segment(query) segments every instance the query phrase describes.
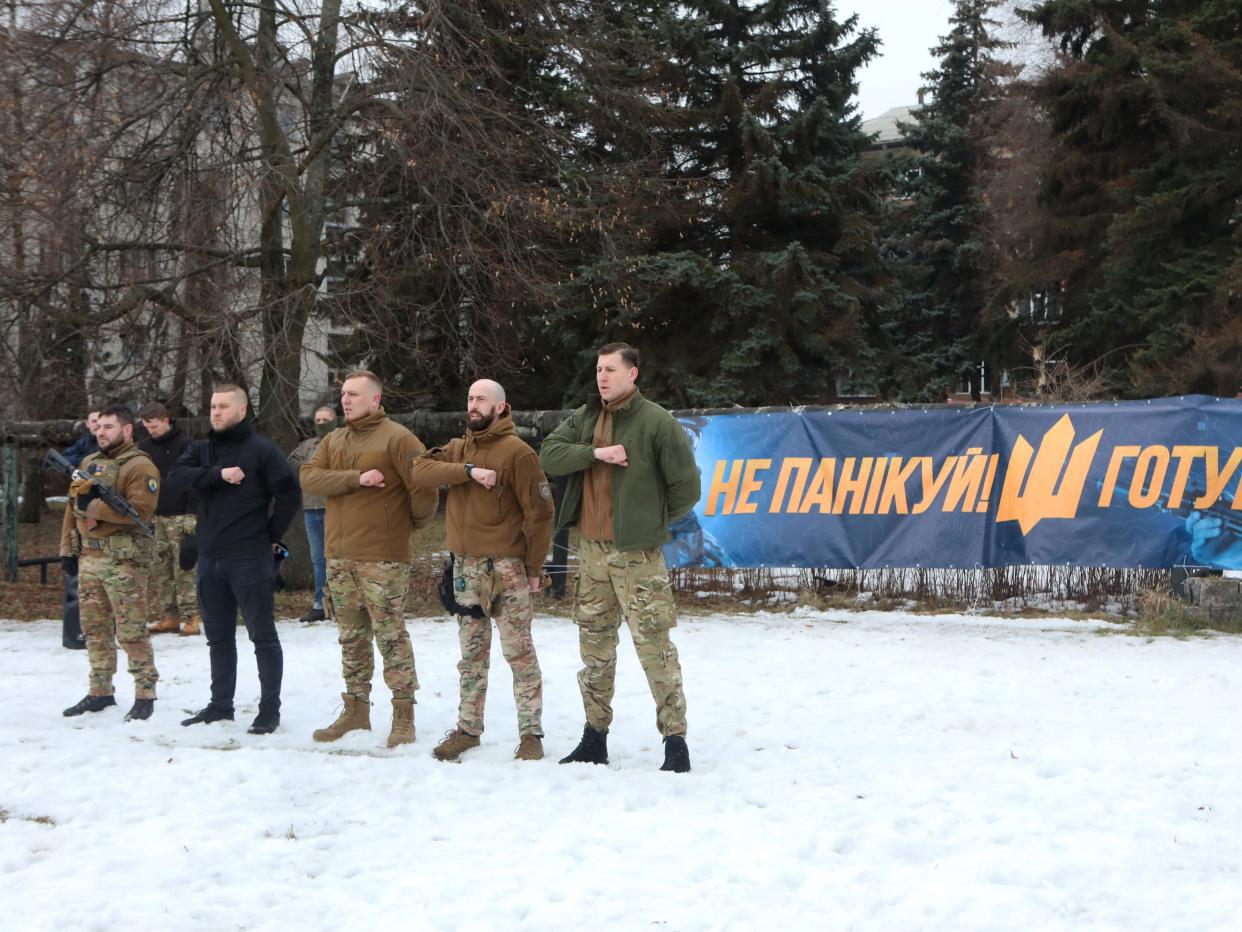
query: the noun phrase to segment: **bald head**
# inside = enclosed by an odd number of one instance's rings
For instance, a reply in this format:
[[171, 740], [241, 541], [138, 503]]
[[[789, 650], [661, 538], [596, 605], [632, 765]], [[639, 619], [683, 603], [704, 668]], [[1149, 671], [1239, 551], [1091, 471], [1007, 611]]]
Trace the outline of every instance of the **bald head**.
[[506, 401], [505, 391], [499, 383], [489, 379], [480, 379], [473, 383], [468, 391], [467, 422], [471, 430], [479, 431], [487, 429], [503, 411]]
[[475, 396], [476, 394], [486, 396], [494, 403], [500, 404], [506, 402], [506, 396], [504, 388], [497, 382], [489, 379], [480, 379], [473, 383], [469, 390], [469, 397]]

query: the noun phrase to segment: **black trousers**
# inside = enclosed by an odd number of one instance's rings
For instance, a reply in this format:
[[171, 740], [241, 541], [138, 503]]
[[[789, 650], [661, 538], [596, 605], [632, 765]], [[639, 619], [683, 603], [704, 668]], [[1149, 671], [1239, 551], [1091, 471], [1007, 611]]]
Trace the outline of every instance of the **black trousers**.
[[199, 556], [197, 583], [199, 604], [210, 655], [211, 677], [211, 704], [232, 711], [236, 685], [237, 651], [236, 641], [237, 613], [240, 609], [255, 654], [260, 685], [260, 711], [279, 712], [283, 669], [283, 654], [274, 621], [274, 558], [269, 553], [220, 558]]

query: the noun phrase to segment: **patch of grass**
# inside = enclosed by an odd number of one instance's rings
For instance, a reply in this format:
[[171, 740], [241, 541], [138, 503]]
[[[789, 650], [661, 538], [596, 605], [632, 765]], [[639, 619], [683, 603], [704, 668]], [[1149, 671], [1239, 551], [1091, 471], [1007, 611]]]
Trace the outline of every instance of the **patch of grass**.
[[[893, 596], [879, 596], [873, 593], [869, 599], [860, 600], [856, 591], [848, 588], [823, 588], [819, 589], [800, 589], [794, 605], [805, 606], [822, 611], [894, 611], [910, 608], [910, 600]], [[928, 611], [938, 611], [940, 608], [929, 608]]]
[[1000, 609], [983, 611], [987, 616], [1006, 618], [1029, 618], [1034, 619], [1052, 617], [1078, 621], [1121, 620], [1120, 616], [1103, 610], [1093, 611], [1088, 611], [1080, 609], [1063, 609], [1054, 607], [1044, 608], [1028, 606], [1017, 609]]
[[53, 817], [44, 815], [38, 816], [15, 816], [5, 809], [0, 809], [0, 825], [12, 819], [55, 827], [57, 824]]
[[1164, 590], [1145, 589], [1138, 594], [1138, 612], [1134, 633], [1143, 636], [1162, 636], [1185, 637], [1204, 634], [1208, 632], [1242, 633], [1242, 616], [1230, 613], [1208, 616], [1197, 611], [1183, 600]]

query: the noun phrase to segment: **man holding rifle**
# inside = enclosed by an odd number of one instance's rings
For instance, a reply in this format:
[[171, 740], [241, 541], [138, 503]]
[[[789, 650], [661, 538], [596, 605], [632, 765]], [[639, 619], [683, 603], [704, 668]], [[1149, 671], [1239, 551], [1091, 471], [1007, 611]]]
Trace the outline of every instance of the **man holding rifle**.
[[113, 679], [117, 666], [117, 641], [127, 654], [129, 671], [135, 682], [135, 701], [124, 720], [147, 719], [152, 713], [158, 675], [146, 626], [145, 597], [148, 570], [152, 553], [150, 531], [146, 526], [154, 511], [160, 487], [159, 472], [148, 456], [133, 444], [134, 414], [125, 406], [108, 406], [100, 412], [97, 433], [99, 452], [86, 457], [72, 479], [59, 549], [68, 571], [79, 575], [81, 624], [85, 636], [90, 666], [88, 695], [63, 713], [70, 717], [114, 707]]

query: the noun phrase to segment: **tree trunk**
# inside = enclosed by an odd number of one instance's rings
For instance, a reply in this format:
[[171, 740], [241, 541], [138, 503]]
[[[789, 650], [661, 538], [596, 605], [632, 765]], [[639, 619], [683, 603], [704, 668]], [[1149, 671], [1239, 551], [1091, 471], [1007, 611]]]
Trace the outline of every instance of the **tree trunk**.
[[39, 450], [27, 450], [22, 452], [19, 460], [22, 477], [22, 501], [19, 507], [18, 517], [19, 523], [38, 524], [45, 510], [43, 475], [41, 467], [42, 456]]
[[290, 555], [283, 563], [281, 573], [287, 588], [295, 590], [313, 590], [314, 580], [302, 511], [300, 508], [284, 537], [283, 542], [289, 550]]

